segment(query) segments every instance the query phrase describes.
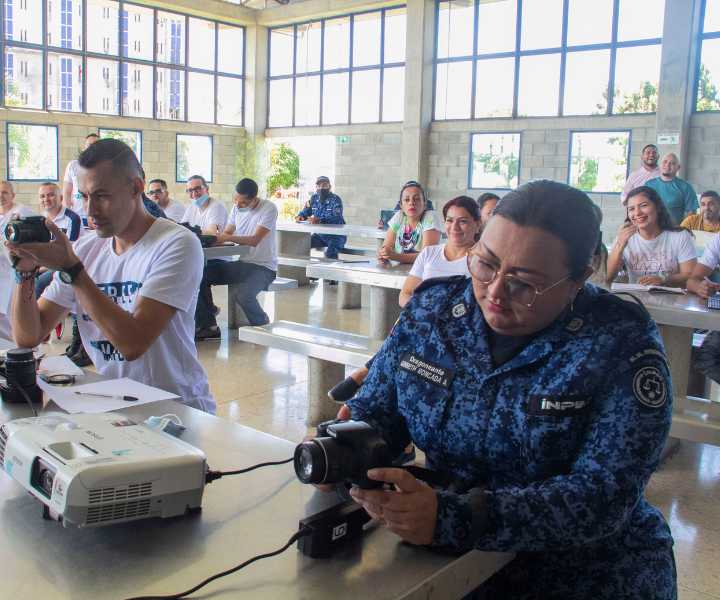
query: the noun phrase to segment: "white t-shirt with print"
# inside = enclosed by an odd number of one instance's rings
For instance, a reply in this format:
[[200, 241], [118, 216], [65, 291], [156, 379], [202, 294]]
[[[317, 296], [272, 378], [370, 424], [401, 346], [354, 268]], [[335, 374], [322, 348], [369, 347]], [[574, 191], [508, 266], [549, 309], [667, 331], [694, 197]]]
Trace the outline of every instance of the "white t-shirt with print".
[[227, 222], [228, 216], [227, 210], [223, 204], [214, 198], [210, 198], [201, 210], [194, 202], [187, 207], [181, 219], [181, 222], [187, 222], [193, 226], [197, 225], [204, 231], [208, 229], [214, 229], [216, 225], [220, 231], [224, 230]]
[[184, 205], [177, 201], [170, 199], [168, 205], [163, 210], [168, 218], [176, 222], [182, 222], [186, 209]]
[[693, 259], [697, 257], [692, 235], [686, 230], [680, 231], [664, 231], [658, 236], [651, 240], [645, 240], [637, 233], [630, 237], [623, 251], [623, 260], [627, 269], [630, 283], [637, 283], [640, 278], [647, 275], [667, 275], [679, 272], [679, 264]]
[[395, 235], [395, 241], [394, 250], [398, 253], [405, 253], [420, 252], [423, 246], [423, 236], [424, 232], [434, 229], [442, 232], [442, 227], [435, 211], [430, 210], [426, 210], [421, 221], [413, 228], [410, 224], [408, 217], [400, 210], [393, 215], [388, 224], [388, 230], [392, 230]]
[[446, 258], [444, 251], [446, 244], [424, 247], [419, 254], [414, 262], [409, 275], [416, 277], [422, 280], [434, 278], [441, 278], [459, 275], [471, 277], [467, 266], [467, 256], [465, 255], [457, 259], [450, 261]]
[[82, 217], [86, 216], [84, 209], [84, 205], [82, 196], [79, 191], [78, 182], [78, 178], [79, 164], [77, 160], [72, 160], [67, 165], [64, 177], [64, 182], [72, 184], [72, 210]]
[[249, 254], [240, 258], [244, 262], [255, 264], [277, 272], [276, 225], [278, 213], [276, 205], [268, 200], [261, 200], [256, 208], [249, 210], [240, 210], [234, 205], [227, 223], [235, 226], [234, 236], [253, 236], [259, 226], [269, 231], [255, 247], [249, 247]]
[[80, 333], [85, 348], [100, 374], [112, 378], [126, 377], [177, 394], [183, 403], [211, 413], [215, 413], [215, 403], [210, 393], [207, 376], [198, 359], [194, 338], [196, 301], [203, 270], [203, 255], [199, 240], [191, 232], [167, 219], [156, 219], [144, 236], [127, 251], [119, 255], [114, 252], [113, 238], [100, 238], [93, 232], [79, 239], [74, 249], [91, 278], [102, 292], [124, 310], [133, 312], [137, 298], [143, 296], [171, 306], [177, 309], [165, 328], [142, 356], [133, 361], [126, 361], [77, 301], [73, 287], [63, 283], [56, 276], [42, 297], [77, 314]]
[[0, 244], [2, 248], [2, 257], [0, 257], [0, 314], [9, 315], [12, 301], [12, 295], [15, 285], [14, 271], [10, 257], [4, 245], [6, 240], [5, 229], [8, 222], [15, 218], [37, 215], [36, 212], [24, 205], [15, 204], [10, 211], [0, 216]]

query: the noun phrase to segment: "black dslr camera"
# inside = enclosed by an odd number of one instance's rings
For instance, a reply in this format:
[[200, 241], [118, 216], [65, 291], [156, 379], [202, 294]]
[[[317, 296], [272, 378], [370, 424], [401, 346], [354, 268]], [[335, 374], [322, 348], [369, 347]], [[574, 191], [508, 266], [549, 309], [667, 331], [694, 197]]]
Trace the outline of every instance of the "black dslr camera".
[[188, 222], [181, 222], [179, 224], [185, 227], [195, 234], [201, 242], [201, 246], [204, 248], [213, 246], [217, 240], [217, 236], [212, 235], [208, 234], [203, 234], [201, 229], [198, 225], [193, 226]]
[[374, 481], [367, 478], [367, 470], [374, 468], [392, 466], [392, 454], [388, 445], [375, 429], [363, 421], [329, 421], [321, 423], [317, 426], [317, 437], [297, 445], [294, 455], [294, 467], [298, 479], [304, 483], [323, 484], [349, 483], [365, 489], [381, 487], [383, 482]]
[[8, 222], [5, 228], [5, 236], [8, 241], [17, 244], [34, 243], [32, 242], [43, 243], [51, 242], [51, 235], [46, 225], [44, 216], [29, 216], [14, 219]]

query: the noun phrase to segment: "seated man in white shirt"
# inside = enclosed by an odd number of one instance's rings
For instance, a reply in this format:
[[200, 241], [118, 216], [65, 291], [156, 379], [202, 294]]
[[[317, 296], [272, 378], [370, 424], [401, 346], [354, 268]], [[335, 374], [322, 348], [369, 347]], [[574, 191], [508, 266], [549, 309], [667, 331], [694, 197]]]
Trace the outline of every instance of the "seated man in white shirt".
[[[88, 147], [79, 157], [79, 190], [86, 202], [87, 212], [96, 226], [96, 234], [85, 235], [73, 246], [55, 224], [46, 222], [55, 239], [48, 243], [8, 244], [9, 251], [20, 259], [16, 267], [18, 281], [13, 298], [12, 320], [15, 340], [19, 346], [32, 347], [39, 343], [59, 321], [71, 311], [76, 313], [83, 343], [99, 373], [110, 378], [127, 377], [177, 394], [183, 403], [213, 413], [215, 409], [206, 374], [199, 362], [193, 339], [195, 300], [202, 273], [203, 256], [199, 241], [191, 232], [167, 219], [155, 219], [143, 208], [142, 197], [144, 186], [140, 166], [132, 150], [120, 140], [103, 139]], [[60, 272], [38, 301], [32, 293], [36, 271], [40, 266]]]
[[167, 183], [162, 179], [154, 179], [149, 182], [147, 194], [149, 198], [155, 202], [165, 213], [166, 217], [176, 222], [181, 222], [187, 208], [182, 204], [170, 198], [170, 194], [168, 190]]
[[687, 282], [687, 290], [705, 299], [717, 293], [720, 293], [720, 284], [711, 280], [711, 276], [720, 266], [720, 234], [716, 234], [706, 246], [702, 254], [694, 268], [690, 277]]
[[242, 283], [239, 293], [233, 300], [241, 307], [250, 325], [263, 325], [269, 322], [269, 318], [258, 302], [257, 295], [268, 288], [275, 278], [277, 269], [276, 236], [277, 208], [272, 202], [257, 197], [258, 187], [254, 180], [246, 178], [239, 181], [235, 186], [234, 205], [224, 231], [218, 235], [218, 242], [231, 242], [250, 247], [249, 253], [240, 260], [218, 260], [208, 261], [203, 278], [196, 311], [196, 340], [218, 338], [220, 334], [212, 308], [205, 299], [212, 294], [204, 293], [203, 289], [211, 286]]

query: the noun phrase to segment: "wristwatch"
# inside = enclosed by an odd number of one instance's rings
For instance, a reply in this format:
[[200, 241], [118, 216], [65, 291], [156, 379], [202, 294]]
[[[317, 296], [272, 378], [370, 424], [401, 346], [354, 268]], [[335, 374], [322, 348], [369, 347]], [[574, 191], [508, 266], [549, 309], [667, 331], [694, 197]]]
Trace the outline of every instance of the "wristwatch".
[[68, 284], [72, 284], [83, 270], [84, 266], [82, 262], [78, 260], [78, 262], [66, 269], [58, 272], [59, 279], [64, 283]]

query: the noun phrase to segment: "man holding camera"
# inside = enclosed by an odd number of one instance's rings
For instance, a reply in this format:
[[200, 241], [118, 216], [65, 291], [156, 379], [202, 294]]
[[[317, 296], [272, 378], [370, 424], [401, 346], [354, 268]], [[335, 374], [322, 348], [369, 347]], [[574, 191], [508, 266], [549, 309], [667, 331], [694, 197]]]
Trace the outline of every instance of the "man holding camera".
[[[49, 220], [45, 223], [55, 239], [47, 243], [7, 244], [11, 253], [20, 259], [16, 266], [17, 283], [13, 299], [12, 318], [15, 340], [19, 346], [31, 347], [39, 343], [55, 324], [72, 311], [76, 313], [83, 342], [99, 373], [110, 378], [127, 377], [177, 394], [183, 403], [213, 413], [216, 406], [210, 393], [206, 374], [199, 362], [193, 340], [195, 300], [202, 273], [203, 256], [199, 241], [191, 232], [167, 219], [156, 219], [145, 211], [142, 201], [144, 184], [139, 163], [131, 149], [119, 140], [103, 139], [88, 147], [79, 157], [79, 188], [96, 228], [96, 235], [83, 236], [73, 247], [64, 234]], [[35, 300], [33, 287], [36, 271], [41, 266], [60, 272], [39, 300]]]

